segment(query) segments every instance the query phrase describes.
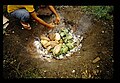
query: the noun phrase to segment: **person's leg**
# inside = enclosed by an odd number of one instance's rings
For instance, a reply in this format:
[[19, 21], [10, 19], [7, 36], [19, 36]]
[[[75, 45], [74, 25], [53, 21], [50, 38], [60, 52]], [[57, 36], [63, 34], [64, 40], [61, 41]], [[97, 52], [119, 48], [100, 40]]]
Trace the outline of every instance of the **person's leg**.
[[11, 16], [16, 18], [19, 19], [24, 28], [28, 29], [29, 31], [31, 28], [28, 22], [29, 22], [30, 16], [29, 12], [25, 9], [19, 9], [11, 13]]

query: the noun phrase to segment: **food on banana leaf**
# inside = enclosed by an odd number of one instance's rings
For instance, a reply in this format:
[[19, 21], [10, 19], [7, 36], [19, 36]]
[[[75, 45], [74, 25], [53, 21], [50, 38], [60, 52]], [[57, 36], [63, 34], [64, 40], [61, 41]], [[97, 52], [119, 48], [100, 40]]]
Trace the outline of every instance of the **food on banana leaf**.
[[54, 55], [59, 53], [59, 52], [61, 48], [61, 44], [57, 45], [56, 45], [53, 50], [53, 53]]
[[60, 33], [49, 33], [47, 37], [44, 35], [41, 36], [41, 42], [44, 47], [45, 48], [46, 48], [48, 52], [53, 54], [55, 58], [56, 57], [60, 57], [58, 56], [63, 55], [67, 53], [67, 52], [75, 47], [75, 42], [73, 41], [74, 37], [72, 35], [69, 31], [68, 29], [64, 28], [62, 29], [60, 29], [62, 30], [58, 32]]
[[72, 35], [71, 35], [67, 32], [69, 31], [65, 29], [61, 32], [60, 33], [60, 34], [64, 42], [67, 43], [67, 41], [73, 38]]
[[59, 42], [62, 44], [63, 42], [63, 40], [61, 38]]
[[50, 45], [53, 47], [57, 45], [58, 45], [59, 42], [55, 41], [50, 41]]
[[50, 50], [52, 47], [53, 46], [48, 46], [47, 49], [49, 52]]
[[50, 46], [50, 42], [48, 42], [43, 46], [46, 48], [49, 46]]
[[41, 43], [43, 46], [49, 42], [46, 40], [41, 40]]
[[64, 37], [68, 34], [68, 30], [64, 28], [64, 29], [61, 30], [60, 34], [63, 38]]
[[64, 34], [66, 33], [62, 32], [60, 34], [62, 37], [66, 35]]
[[73, 42], [73, 40], [71, 39], [67, 39], [66, 37], [64, 38], [63, 39], [63, 40], [65, 44], [69, 42]]
[[45, 40], [50, 41], [50, 39], [44, 35], [41, 35], [40, 38], [41, 40]]
[[65, 44], [66, 42], [67, 44], [68, 39], [66, 38], [63, 39]]
[[66, 44], [70, 50], [74, 48], [74, 44], [69, 42], [69, 43]]
[[64, 44], [62, 44], [62, 46], [60, 50], [61, 55], [62, 54], [64, 54], [68, 51], [68, 47]]
[[66, 35], [66, 39], [69, 39], [67, 40], [72, 39], [72, 36], [68, 34]]
[[70, 39], [66, 42], [69, 43], [74, 43], [73, 39]]
[[68, 30], [65, 28], [64, 27], [61, 31], [65, 32], [63, 33], [68, 33]]
[[55, 40], [55, 34], [53, 33], [49, 33], [48, 38], [49, 36], [50, 40], [53, 40], [51, 41]]
[[53, 49], [55, 48], [52, 48], [48, 51], [51, 53], [53, 53]]

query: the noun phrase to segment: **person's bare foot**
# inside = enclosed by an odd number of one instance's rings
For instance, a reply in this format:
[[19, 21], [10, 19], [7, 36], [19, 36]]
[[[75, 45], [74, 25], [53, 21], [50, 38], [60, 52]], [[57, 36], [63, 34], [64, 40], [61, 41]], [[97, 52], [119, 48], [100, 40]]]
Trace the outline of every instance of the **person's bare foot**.
[[25, 29], [30, 30], [31, 30], [30, 24], [28, 23], [27, 23], [20, 21], [20, 22]]

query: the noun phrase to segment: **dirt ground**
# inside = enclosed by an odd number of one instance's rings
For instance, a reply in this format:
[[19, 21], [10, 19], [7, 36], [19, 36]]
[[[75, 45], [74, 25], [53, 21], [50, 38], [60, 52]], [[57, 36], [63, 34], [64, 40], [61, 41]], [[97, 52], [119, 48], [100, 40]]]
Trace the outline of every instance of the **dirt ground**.
[[[82, 42], [82, 46], [81, 50], [73, 54], [73, 55], [66, 59], [60, 60], [56, 60], [52, 62], [43, 61], [39, 58], [36, 58], [30, 57], [34, 55], [32, 54], [28, 51], [28, 45], [29, 45], [34, 41], [34, 37], [38, 36], [41, 34], [49, 31], [47, 28], [41, 25], [34, 22], [31, 22], [32, 30], [29, 31], [21, 28], [23, 27], [16, 21], [11, 21], [9, 25], [6, 30], [6, 34], [4, 34], [3, 39], [3, 77], [6, 78], [73, 78], [94, 79], [112, 79], [113, 77], [113, 70], [114, 72], [113, 65], [114, 62], [113, 57], [113, 31], [114, 27], [112, 21], [99, 21], [89, 15], [86, 15], [82, 12], [81, 12], [79, 7], [77, 6], [74, 7], [70, 6], [63, 6], [61, 7], [56, 7], [57, 10], [61, 16], [62, 18], [63, 16], [67, 26], [68, 23], [72, 26], [75, 26], [75, 31], [74, 33], [78, 34], [83, 35], [84, 38]], [[42, 19], [46, 20], [45, 21], [49, 22], [52, 17], [47, 17]], [[93, 63], [93, 61], [97, 58], [101, 59]], [[70, 11], [73, 10], [72, 12]]]

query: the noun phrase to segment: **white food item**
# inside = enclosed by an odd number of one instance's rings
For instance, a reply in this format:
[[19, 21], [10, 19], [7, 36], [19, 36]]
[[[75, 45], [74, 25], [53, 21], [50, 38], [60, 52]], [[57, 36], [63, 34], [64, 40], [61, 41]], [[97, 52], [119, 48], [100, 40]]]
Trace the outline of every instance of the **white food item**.
[[60, 40], [61, 38], [59, 33], [55, 33], [55, 40]]

